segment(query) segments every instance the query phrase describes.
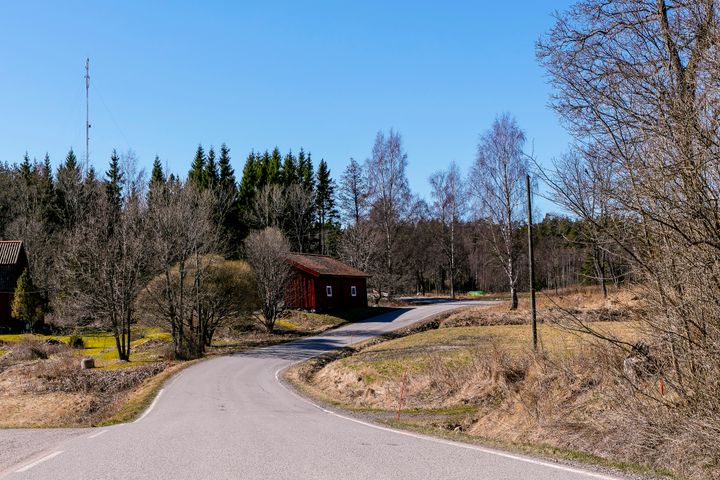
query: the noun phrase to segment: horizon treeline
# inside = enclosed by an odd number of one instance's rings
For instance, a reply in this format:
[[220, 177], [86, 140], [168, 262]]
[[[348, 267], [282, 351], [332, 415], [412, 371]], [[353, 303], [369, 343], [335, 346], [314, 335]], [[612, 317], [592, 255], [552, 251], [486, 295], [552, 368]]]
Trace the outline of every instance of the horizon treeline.
[[[369, 283], [378, 301], [382, 295], [448, 293], [475, 291], [502, 292], [528, 289], [525, 241], [527, 234], [520, 184], [530, 166], [523, 150], [524, 134], [509, 115], [499, 117], [485, 135], [496, 135], [510, 143], [515, 153], [509, 158], [492, 158], [494, 153], [481, 144], [473, 167], [464, 175], [454, 163], [430, 176], [431, 196], [427, 201], [410, 191], [406, 174], [408, 160], [398, 131], [379, 132], [365, 162], [352, 159], [338, 177], [333, 175], [324, 159], [315, 163], [310, 152], [302, 148], [284, 153], [277, 149], [248, 153], [239, 177], [233, 169], [230, 148], [223, 143], [218, 150], [198, 145], [185, 178], [166, 170], [156, 155], [149, 176], [139, 169], [133, 151], [110, 153], [107, 170], [100, 175], [92, 167], [84, 173], [73, 150], [54, 171], [47, 155], [41, 163], [26, 156], [17, 165], [0, 164], [0, 238], [24, 240], [30, 261], [30, 276], [51, 312], [54, 298], [63, 297], [55, 275], [72, 233], [97, 211], [98, 191], [108, 191], [120, 206], [132, 197], [141, 209], [148, 210], [162, 193], [186, 187], [214, 198], [210, 219], [217, 229], [210, 252], [231, 259], [244, 258], [243, 241], [251, 231], [275, 226], [286, 235], [293, 251], [335, 256], [372, 275]], [[618, 284], [627, 279], [628, 266], [613, 259], [592, 237], [589, 221], [548, 214], [534, 228], [537, 253], [537, 287], [558, 289], [581, 283]], [[482, 180], [501, 173], [498, 163], [507, 162], [515, 169], [513, 178], [506, 179], [513, 186], [509, 217], [502, 215], [504, 205], [491, 205], [486, 199], [496, 196]]]

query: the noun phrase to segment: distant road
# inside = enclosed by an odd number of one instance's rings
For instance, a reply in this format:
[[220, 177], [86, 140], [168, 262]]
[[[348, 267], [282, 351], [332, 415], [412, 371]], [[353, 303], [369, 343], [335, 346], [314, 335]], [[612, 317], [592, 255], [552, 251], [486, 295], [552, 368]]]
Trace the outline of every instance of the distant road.
[[0, 450], [20, 440], [34, 453], [18, 462], [18, 455], [0, 456], [0, 477], [15, 479], [72, 480], [91, 479], [153, 480], [188, 479], [326, 479], [331, 480], [434, 479], [519, 479], [550, 480], [614, 478], [603, 474], [513, 454], [396, 431], [322, 409], [291, 391], [276, 379], [280, 371], [295, 362], [417, 322], [444, 311], [481, 302], [451, 302], [400, 310], [298, 341], [202, 362], [182, 372], [165, 387], [150, 409], [137, 422], [104, 428], [67, 430], [0, 430]]

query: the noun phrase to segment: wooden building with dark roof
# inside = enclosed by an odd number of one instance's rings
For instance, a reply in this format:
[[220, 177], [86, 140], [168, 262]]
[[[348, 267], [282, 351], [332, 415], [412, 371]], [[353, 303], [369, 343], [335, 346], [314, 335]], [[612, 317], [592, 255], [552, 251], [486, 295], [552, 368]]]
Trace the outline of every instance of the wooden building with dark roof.
[[296, 308], [312, 310], [323, 310], [337, 308], [367, 307], [367, 282], [368, 274], [331, 257], [319, 255], [291, 253], [286, 257], [294, 272], [286, 293], [286, 303], [289, 308]]
[[14, 294], [18, 279], [21, 275], [28, 265], [27, 257], [25, 251], [22, 240], [6, 240], [0, 242], [0, 330], [18, 329], [18, 323], [11, 318], [11, 310]]

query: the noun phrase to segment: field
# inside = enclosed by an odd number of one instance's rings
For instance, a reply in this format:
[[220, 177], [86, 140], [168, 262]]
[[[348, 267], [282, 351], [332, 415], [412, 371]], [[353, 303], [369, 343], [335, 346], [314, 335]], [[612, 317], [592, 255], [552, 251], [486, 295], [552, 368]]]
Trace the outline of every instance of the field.
[[706, 452], [693, 451], [684, 435], [693, 430], [678, 423], [678, 414], [669, 408], [675, 398], [673, 392], [665, 389], [660, 372], [646, 374], [633, 384], [626, 378], [622, 361], [632, 354], [632, 345], [644, 339], [647, 316], [642, 300], [630, 290], [613, 291], [607, 300], [591, 289], [582, 288], [539, 297], [538, 352], [532, 350], [527, 298], [521, 298], [519, 311], [509, 312], [506, 304], [451, 312], [388, 340], [372, 341], [292, 367], [284, 376], [299, 389], [321, 402], [360, 413], [381, 422], [434, 435], [577, 460], [582, 460], [641, 473], [666, 474], [679, 472], [693, 478], [715, 478], [718, 473], [713, 464], [707, 465]]
[[[137, 326], [132, 329], [131, 362], [118, 360], [114, 337], [109, 332], [87, 332], [80, 335], [0, 335], [0, 428], [28, 427], [88, 426], [128, 421], [144, 409], [165, 380], [178, 370], [194, 363], [172, 360], [171, 335], [157, 328]], [[381, 309], [364, 309], [325, 315], [302, 312], [288, 312], [278, 322], [275, 333], [268, 333], [250, 323], [220, 332], [207, 352], [207, 356], [221, 355], [292, 340], [385, 311]], [[97, 368], [89, 370], [80, 370], [80, 359], [93, 357]], [[72, 348], [69, 344], [74, 337], [82, 339], [82, 348]]]

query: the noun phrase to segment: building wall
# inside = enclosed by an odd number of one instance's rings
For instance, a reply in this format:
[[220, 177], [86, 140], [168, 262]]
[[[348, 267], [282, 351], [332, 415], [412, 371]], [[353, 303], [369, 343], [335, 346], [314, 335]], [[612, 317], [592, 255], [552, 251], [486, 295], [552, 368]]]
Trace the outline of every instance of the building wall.
[[[286, 296], [287, 307], [312, 310], [319, 310], [339, 308], [367, 307], [367, 292], [366, 279], [362, 277], [314, 277], [302, 271], [296, 270], [294, 275], [289, 284]], [[327, 295], [327, 286], [332, 287], [332, 296]], [[353, 285], [356, 289], [356, 295], [352, 297], [351, 292]]]
[[[320, 277], [315, 279], [315, 293], [317, 309], [367, 307], [367, 296], [366, 279], [362, 277]], [[351, 287], [356, 287], [356, 296], [351, 296]], [[332, 296], [327, 296], [327, 289], [328, 285], [332, 290]]]
[[315, 298], [315, 291], [314, 278], [302, 271], [296, 270], [288, 286], [286, 297], [286, 305], [291, 308], [308, 309], [316, 309]]

